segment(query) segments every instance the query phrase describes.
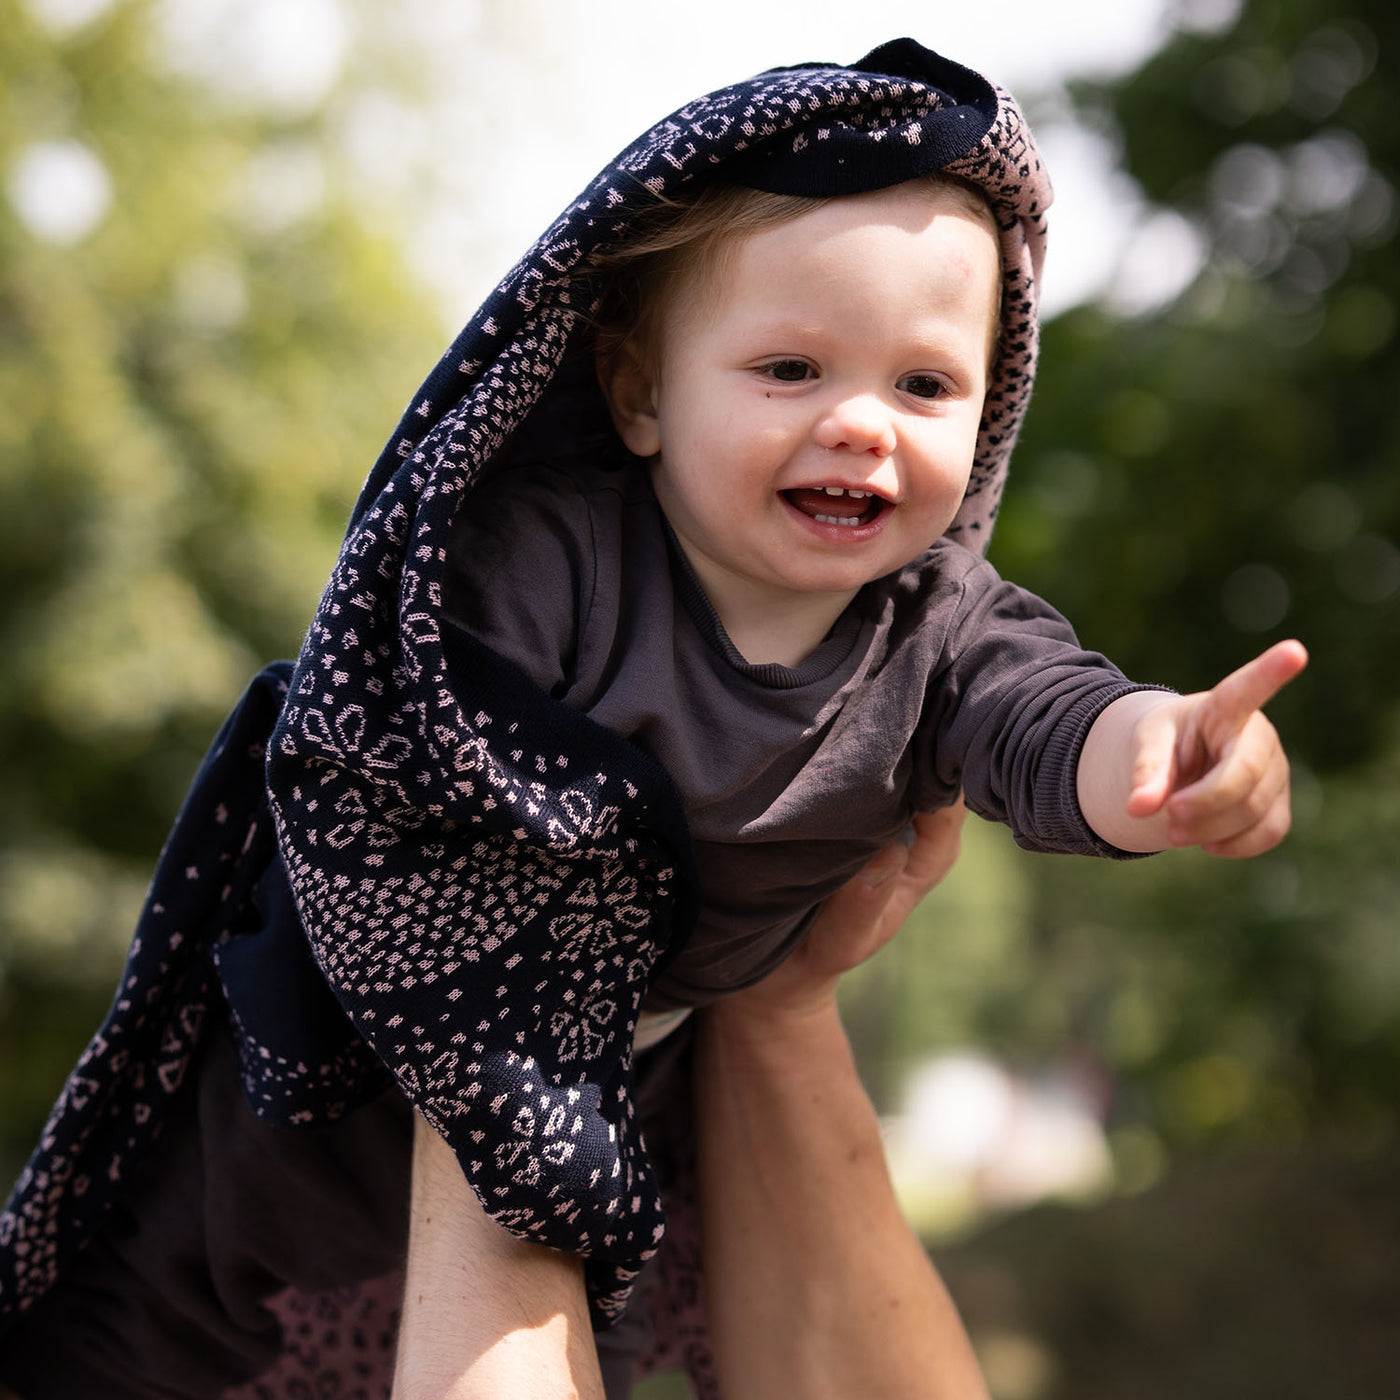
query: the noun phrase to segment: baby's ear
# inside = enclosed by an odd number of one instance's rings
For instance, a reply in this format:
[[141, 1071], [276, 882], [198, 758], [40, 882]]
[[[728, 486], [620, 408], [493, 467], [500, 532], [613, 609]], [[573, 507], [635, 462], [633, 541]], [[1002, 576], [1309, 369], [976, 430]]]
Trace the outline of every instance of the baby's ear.
[[625, 445], [635, 455], [644, 458], [654, 457], [661, 451], [654, 379], [642, 362], [636, 346], [628, 341], [612, 353], [598, 358], [597, 366], [598, 378], [614, 424]]

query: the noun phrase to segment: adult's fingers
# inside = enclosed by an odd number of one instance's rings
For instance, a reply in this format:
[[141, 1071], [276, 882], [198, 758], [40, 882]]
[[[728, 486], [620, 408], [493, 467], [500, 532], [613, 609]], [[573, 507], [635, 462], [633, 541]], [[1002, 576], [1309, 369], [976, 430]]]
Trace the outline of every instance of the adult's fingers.
[[898, 840], [877, 854], [865, 867], [824, 901], [805, 939], [803, 949], [814, 969], [836, 977], [872, 956], [896, 932], [898, 922], [891, 927], [887, 911], [899, 896], [910, 853]]
[[913, 820], [914, 838], [902, 876], [904, 888], [900, 893], [909, 906], [903, 911], [906, 915], [920, 899], [941, 882], [956, 862], [961, 850], [961, 830], [966, 817], [966, 808], [960, 795], [955, 805], [930, 813], [917, 813]]
[[867, 866], [825, 901], [807, 937], [807, 948], [820, 964], [836, 972], [850, 969], [874, 954], [895, 935], [917, 903], [946, 876], [959, 855], [961, 827], [966, 814], [962, 801], [934, 813], [918, 813], [913, 820], [914, 840], [908, 847], [897, 840], [876, 855]]

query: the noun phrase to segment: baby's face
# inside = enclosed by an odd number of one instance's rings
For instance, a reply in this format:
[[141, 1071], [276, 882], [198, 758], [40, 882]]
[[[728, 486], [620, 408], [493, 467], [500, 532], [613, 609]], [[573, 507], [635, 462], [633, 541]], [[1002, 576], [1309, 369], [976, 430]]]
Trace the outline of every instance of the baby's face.
[[927, 549], [951, 523], [968, 483], [988, 374], [1001, 278], [995, 234], [954, 191], [898, 187], [866, 195], [842, 198], [736, 244], [715, 271], [681, 287], [663, 321], [658, 370], [648, 385], [644, 410], [619, 425], [632, 451], [653, 458], [656, 494], [697, 576], [728, 624], [733, 610], [778, 608], [794, 594], [829, 596], [832, 620], [863, 584], [897, 570]]

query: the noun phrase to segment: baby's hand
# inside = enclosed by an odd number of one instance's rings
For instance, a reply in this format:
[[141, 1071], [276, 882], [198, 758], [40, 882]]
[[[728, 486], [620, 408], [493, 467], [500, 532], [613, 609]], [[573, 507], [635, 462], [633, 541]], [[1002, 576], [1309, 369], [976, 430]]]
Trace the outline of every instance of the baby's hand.
[[1198, 844], [1210, 854], [1235, 858], [1257, 855], [1275, 846], [1287, 832], [1290, 821], [1287, 761], [1273, 727], [1259, 708], [1305, 667], [1308, 655], [1299, 642], [1278, 643], [1206, 692], [1183, 696], [1141, 690], [1115, 700], [1095, 720], [1080, 755], [1076, 790], [1083, 816], [1098, 835], [1121, 850], [1141, 852]]
[[1289, 765], [1276, 732], [1260, 708], [1306, 667], [1308, 656], [1299, 641], [1277, 643], [1206, 692], [1178, 697], [1147, 709], [1134, 726], [1130, 792], [1126, 809], [1130, 819], [1156, 818], [1166, 842], [1173, 846], [1199, 845], [1212, 856], [1250, 858], [1280, 843], [1290, 826]]

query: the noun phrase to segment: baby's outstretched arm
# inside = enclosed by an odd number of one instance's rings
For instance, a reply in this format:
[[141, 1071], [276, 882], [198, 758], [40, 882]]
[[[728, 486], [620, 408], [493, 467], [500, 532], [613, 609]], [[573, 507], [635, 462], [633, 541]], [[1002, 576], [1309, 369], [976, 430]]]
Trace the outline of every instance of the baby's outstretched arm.
[[1289, 766], [1276, 732], [1261, 707], [1307, 666], [1307, 653], [1298, 641], [1279, 642], [1205, 692], [1182, 696], [1140, 691], [1113, 701], [1094, 722], [1080, 757], [1077, 780], [1078, 800], [1085, 819], [1098, 835], [1124, 851], [1145, 852], [1198, 844], [1211, 855], [1240, 858], [1261, 854], [1280, 842], [1290, 825]]

